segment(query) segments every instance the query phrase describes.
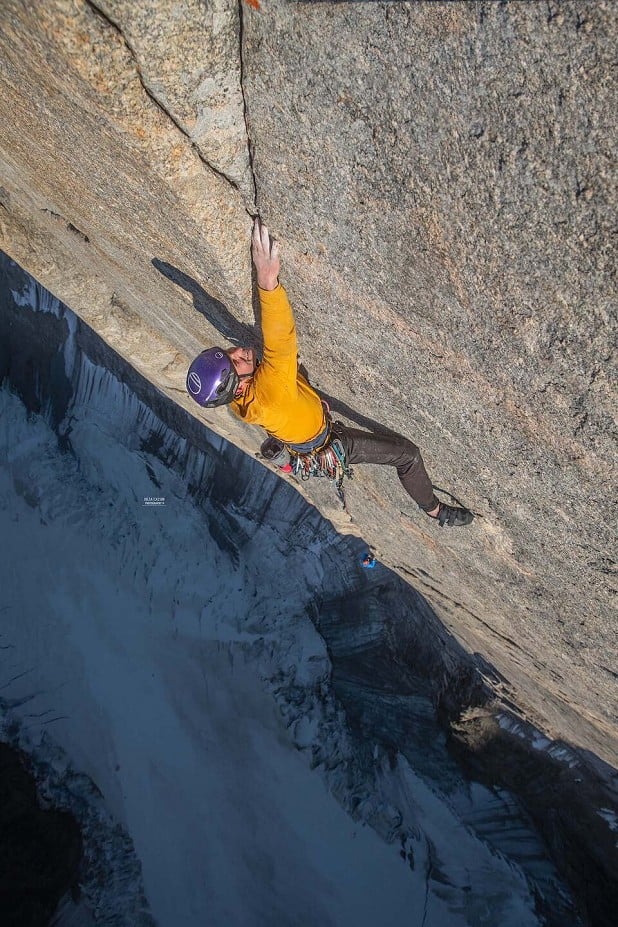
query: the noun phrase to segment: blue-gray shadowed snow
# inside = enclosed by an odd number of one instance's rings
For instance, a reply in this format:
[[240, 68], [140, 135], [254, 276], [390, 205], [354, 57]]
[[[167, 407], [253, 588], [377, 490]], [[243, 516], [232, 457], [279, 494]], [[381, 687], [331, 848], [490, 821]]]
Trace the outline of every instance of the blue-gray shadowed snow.
[[[94, 908], [100, 924], [172, 927], [241, 927], [421, 925], [428, 927], [610, 924], [616, 867], [614, 803], [583, 757], [541, 739], [504, 712], [495, 724], [478, 668], [445, 631], [420, 595], [383, 567], [361, 569], [362, 540], [340, 536], [290, 486], [168, 402], [10, 260], [1, 267], [0, 521], [4, 544], [0, 576], [2, 595], [2, 714], [40, 764], [69, 767], [91, 778], [136, 851], [124, 859], [129, 875], [119, 881], [111, 842], [102, 839], [100, 814], [80, 811], [86, 852], [82, 904]], [[449, 727], [458, 753], [486, 782], [468, 780], [447, 749]], [[114, 866], [121, 906], [99, 891]], [[540, 802], [526, 793], [526, 778], [539, 790], [552, 783]], [[150, 913], [144, 911], [136, 858], [141, 864]], [[559, 874], [548, 847], [574, 888], [577, 901]], [[506, 780], [519, 790], [527, 808], [502, 785]], [[568, 810], [559, 806], [565, 794], [575, 796]], [[477, 742], [466, 732], [481, 724]]]

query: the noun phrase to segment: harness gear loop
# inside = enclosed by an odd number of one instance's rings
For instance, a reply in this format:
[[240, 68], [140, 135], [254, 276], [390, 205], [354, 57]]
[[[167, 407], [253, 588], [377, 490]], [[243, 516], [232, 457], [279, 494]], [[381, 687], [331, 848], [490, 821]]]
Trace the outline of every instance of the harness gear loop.
[[343, 484], [345, 477], [351, 479], [353, 475], [353, 469], [347, 464], [345, 447], [333, 428], [333, 424], [328, 406], [325, 402], [325, 416], [328, 432], [326, 441], [316, 448], [307, 453], [298, 453], [289, 448], [291, 455], [292, 473], [305, 481], [312, 477], [326, 478], [334, 483], [336, 493], [345, 511], [346, 505]]
[[[307, 482], [311, 477], [326, 478], [334, 483], [336, 492], [344, 510], [346, 506], [342, 485], [345, 477], [352, 478], [353, 473], [352, 468], [347, 465], [344, 445], [334, 430], [328, 404], [322, 399], [324, 407], [324, 427], [315, 438], [303, 445], [285, 444], [271, 435], [263, 443], [261, 449], [262, 456], [283, 468], [283, 456], [289, 457], [289, 468], [286, 463], [285, 470], [291, 468], [292, 474]], [[312, 446], [313, 441], [317, 441], [316, 446]]]
[[334, 483], [337, 496], [345, 510], [345, 498], [342, 486], [345, 477], [352, 478], [353, 472], [346, 462], [345, 451], [342, 442], [331, 434], [330, 443], [307, 454], [298, 454], [292, 453], [291, 465], [293, 474], [304, 481], [308, 480], [312, 477], [326, 478]]

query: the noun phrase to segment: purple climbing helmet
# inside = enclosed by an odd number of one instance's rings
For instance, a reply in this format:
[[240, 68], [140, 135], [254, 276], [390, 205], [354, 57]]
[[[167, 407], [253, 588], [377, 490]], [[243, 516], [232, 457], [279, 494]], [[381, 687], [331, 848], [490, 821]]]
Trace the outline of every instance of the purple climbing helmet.
[[197, 403], [203, 407], [211, 408], [232, 402], [240, 381], [233, 364], [225, 350], [219, 347], [214, 347], [205, 350], [196, 357], [189, 368], [186, 381], [188, 392]]

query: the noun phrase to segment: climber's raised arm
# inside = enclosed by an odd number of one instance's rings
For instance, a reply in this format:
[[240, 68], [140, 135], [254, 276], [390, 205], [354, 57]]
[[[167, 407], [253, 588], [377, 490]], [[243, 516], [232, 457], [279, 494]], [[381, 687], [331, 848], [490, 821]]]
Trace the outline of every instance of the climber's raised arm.
[[262, 223], [260, 219], [256, 218], [254, 224], [252, 238], [252, 257], [256, 270], [257, 282], [259, 289], [270, 291], [275, 289], [278, 285], [278, 280], [280, 269], [280, 249], [279, 242], [271, 238], [268, 228]]

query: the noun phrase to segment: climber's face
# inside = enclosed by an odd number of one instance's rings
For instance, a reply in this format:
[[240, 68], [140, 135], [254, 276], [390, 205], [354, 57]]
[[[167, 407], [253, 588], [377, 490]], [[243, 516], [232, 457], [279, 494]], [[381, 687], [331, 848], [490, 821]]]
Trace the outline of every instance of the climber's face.
[[249, 347], [236, 347], [238, 348], [229, 349], [227, 353], [231, 360], [237, 374], [240, 379], [234, 398], [239, 399], [244, 393], [255, 371], [257, 364], [257, 357], [254, 349]]
[[236, 372], [241, 379], [251, 376], [254, 372], [256, 367], [256, 353], [254, 349], [249, 347], [236, 347], [238, 348], [229, 349], [227, 353], [231, 360], [235, 368]]

